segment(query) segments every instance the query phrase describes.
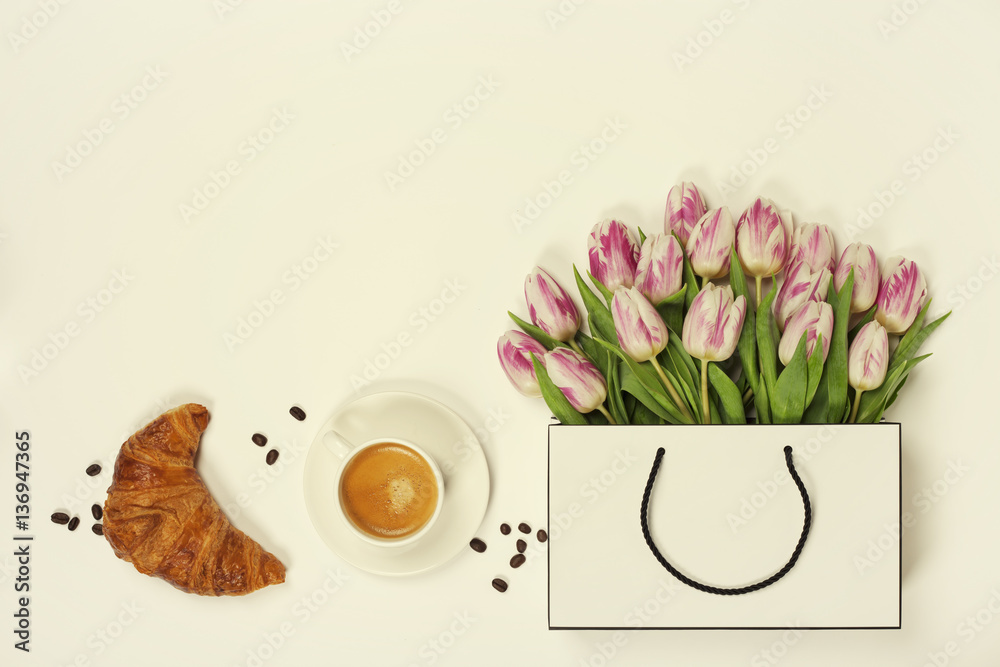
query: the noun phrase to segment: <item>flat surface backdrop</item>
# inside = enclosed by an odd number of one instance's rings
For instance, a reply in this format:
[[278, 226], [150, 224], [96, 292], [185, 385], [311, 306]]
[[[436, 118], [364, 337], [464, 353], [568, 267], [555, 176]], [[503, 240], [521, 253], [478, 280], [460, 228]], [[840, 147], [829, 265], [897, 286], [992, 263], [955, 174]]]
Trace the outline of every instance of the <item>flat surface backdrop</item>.
[[[40, 665], [469, 665], [545, 664], [808, 665], [982, 665], [1000, 653], [1000, 572], [995, 508], [1000, 504], [995, 404], [998, 248], [997, 5], [984, 1], [789, 3], [742, 0], [690, 3], [384, 1], [355, 3], [206, 0], [159, 3], [14, 0], [0, 8], [0, 397], [0, 663]], [[886, 417], [903, 424], [903, 629], [898, 631], [550, 632], [546, 629], [546, 548], [533, 542], [525, 566], [510, 570], [513, 540], [499, 535], [500, 522], [543, 524], [546, 514], [546, 407], [513, 391], [497, 365], [494, 341], [510, 326], [506, 309], [524, 316], [523, 277], [539, 263], [570, 288], [573, 262], [585, 267], [587, 231], [607, 216], [658, 231], [668, 188], [681, 179], [696, 181], [711, 205], [741, 210], [759, 193], [794, 211], [796, 221], [831, 224], [840, 250], [853, 239], [917, 261], [927, 276], [934, 314], [955, 313], [925, 346], [935, 356], [917, 370]], [[323, 421], [354, 397], [386, 390], [418, 391], [453, 407], [479, 435], [491, 469], [490, 503], [479, 535], [490, 545], [483, 555], [467, 549], [445, 566], [421, 576], [389, 580], [356, 570], [327, 549], [307, 519], [301, 488], [305, 450]], [[89, 506], [103, 501], [113, 458], [124, 438], [165, 409], [193, 399], [213, 413], [197, 466], [233, 521], [288, 565], [288, 582], [241, 599], [200, 599], [138, 574], [90, 530]], [[33, 534], [30, 568], [31, 654], [14, 650], [15, 534]], [[31, 521], [24, 533], [15, 527], [14, 434], [31, 432]], [[870, 535], [856, 550], [875, 567], [900, 532], [891, 526]], [[249, 437], [259, 430], [282, 455], [272, 468]], [[84, 519], [76, 533], [47, 520], [58, 509]], [[500, 574], [511, 584], [502, 596], [489, 585]], [[296, 403], [309, 417], [298, 423], [287, 412]], [[96, 479], [83, 473], [95, 461], [106, 467]]]

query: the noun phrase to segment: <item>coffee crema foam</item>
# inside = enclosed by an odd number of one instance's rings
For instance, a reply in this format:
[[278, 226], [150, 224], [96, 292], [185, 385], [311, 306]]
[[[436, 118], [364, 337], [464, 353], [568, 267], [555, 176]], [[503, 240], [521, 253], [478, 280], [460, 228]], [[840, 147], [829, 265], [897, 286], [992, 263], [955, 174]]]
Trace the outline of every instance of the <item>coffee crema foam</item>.
[[390, 539], [406, 537], [420, 530], [433, 516], [438, 500], [437, 482], [432, 468], [416, 451], [402, 444], [387, 442], [370, 446], [352, 458], [342, 474], [340, 486], [340, 501], [346, 515], [359, 530], [373, 537]]

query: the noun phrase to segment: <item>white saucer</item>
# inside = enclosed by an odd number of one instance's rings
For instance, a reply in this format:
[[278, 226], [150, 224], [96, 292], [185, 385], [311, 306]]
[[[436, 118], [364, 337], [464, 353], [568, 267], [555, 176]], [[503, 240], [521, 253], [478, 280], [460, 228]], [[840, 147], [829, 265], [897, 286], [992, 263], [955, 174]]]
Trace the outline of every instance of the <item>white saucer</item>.
[[[322, 539], [334, 553], [358, 568], [381, 575], [407, 575], [429, 570], [445, 563], [467, 546], [482, 522], [489, 499], [490, 479], [485, 455], [473, 431], [458, 415], [444, 405], [422, 395], [405, 392], [386, 392], [362, 397], [341, 408], [322, 426], [311, 444], [306, 458], [303, 485], [305, 502], [310, 519]], [[341, 460], [324, 446], [323, 437], [333, 429], [352, 442], [360, 443], [380, 437], [395, 437], [416, 443], [435, 459], [444, 475], [444, 501], [440, 516], [427, 534], [414, 545], [406, 547], [382, 547], [366, 543], [351, 531], [335, 507], [332, 480]]]

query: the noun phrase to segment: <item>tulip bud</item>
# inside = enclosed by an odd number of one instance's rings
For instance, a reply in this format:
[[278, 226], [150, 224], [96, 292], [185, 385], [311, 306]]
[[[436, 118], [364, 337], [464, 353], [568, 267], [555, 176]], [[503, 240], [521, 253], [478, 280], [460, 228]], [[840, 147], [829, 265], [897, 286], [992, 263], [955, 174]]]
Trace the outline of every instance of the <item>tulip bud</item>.
[[545, 353], [545, 366], [551, 380], [560, 389], [574, 409], [581, 413], [588, 413], [601, 406], [607, 395], [607, 386], [603, 376], [594, 364], [585, 357], [571, 349], [561, 347]]
[[694, 273], [708, 279], [719, 278], [728, 274], [731, 249], [735, 239], [735, 228], [732, 216], [728, 208], [724, 206], [708, 212], [696, 223], [686, 244], [686, 250]]
[[901, 334], [908, 329], [921, 309], [927, 293], [925, 280], [917, 264], [902, 257], [897, 256], [887, 259], [885, 275], [877, 299], [876, 320], [883, 325], [888, 333]]
[[729, 358], [735, 350], [743, 323], [746, 310], [746, 299], [741, 295], [734, 300], [732, 288], [728, 285], [719, 287], [709, 282], [696, 296], [685, 318], [682, 333], [682, 340], [685, 350], [692, 356], [704, 361], [721, 361]]
[[833, 276], [834, 286], [838, 292], [842, 289], [852, 268], [854, 272], [854, 280], [851, 298], [851, 313], [867, 311], [875, 302], [880, 287], [880, 275], [876, 256], [872, 246], [858, 242], [850, 245], [845, 249], [838, 263]]
[[807, 359], [811, 357], [815, 348], [817, 340], [821, 335], [822, 345], [822, 358], [825, 363], [828, 354], [831, 341], [834, 323], [834, 315], [832, 306], [826, 302], [809, 301], [801, 305], [795, 312], [786, 325], [779, 344], [778, 354], [782, 364], [788, 365], [804, 332], [807, 336], [806, 347], [806, 355]]
[[778, 328], [783, 331], [789, 319], [801, 305], [809, 301], [825, 301], [831, 277], [830, 271], [824, 268], [813, 272], [806, 263], [797, 263], [786, 269], [784, 281], [779, 289], [773, 304], [773, 312]]
[[864, 325], [855, 337], [850, 346], [848, 357], [848, 379], [851, 386], [860, 392], [879, 388], [885, 379], [888, 363], [888, 339], [886, 329], [875, 320]]
[[655, 357], [666, 347], [668, 340], [668, 329], [657, 311], [636, 287], [628, 288], [620, 287], [615, 291], [611, 306], [611, 310], [620, 347], [634, 360], [641, 363]]
[[835, 266], [835, 242], [830, 228], [826, 225], [814, 223], [807, 223], [797, 227], [792, 236], [792, 243], [786, 264], [790, 266], [797, 263], [804, 263], [814, 272], [824, 268], [832, 272]]
[[635, 286], [653, 305], [658, 304], [681, 289], [683, 281], [683, 263], [684, 257], [681, 245], [673, 235], [661, 234], [646, 238], [641, 248], [635, 278]]
[[497, 344], [497, 352], [501, 366], [513, 386], [523, 395], [534, 398], [542, 396], [540, 390], [531, 357], [531, 352], [542, 362], [546, 349], [543, 345], [528, 335], [516, 330], [510, 330], [500, 337]]
[[593, 226], [588, 244], [590, 269], [591, 274], [605, 286], [609, 291], [614, 292], [619, 286], [632, 287], [638, 262], [639, 249], [625, 224], [616, 220], [608, 220]]
[[664, 230], [667, 235], [676, 233], [682, 244], [686, 244], [690, 236], [691, 231], [694, 226], [706, 213], [706, 206], [697, 187], [692, 182], [683, 182], [672, 187], [668, 194], [664, 219]]
[[780, 212], [774, 202], [759, 196], [742, 214], [736, 226], [736, 250], [742, 265], [747, 274], [756, 278], [772, 276], [780, 271], [784, 265], [788, 249], [787, 232]]
[[552, 337], [562, 342], [572, 340], [580, 327], [580, 315], [571, 298], [552, 276], [538, 266], [525, 278], [524, 293], [532, 322]]

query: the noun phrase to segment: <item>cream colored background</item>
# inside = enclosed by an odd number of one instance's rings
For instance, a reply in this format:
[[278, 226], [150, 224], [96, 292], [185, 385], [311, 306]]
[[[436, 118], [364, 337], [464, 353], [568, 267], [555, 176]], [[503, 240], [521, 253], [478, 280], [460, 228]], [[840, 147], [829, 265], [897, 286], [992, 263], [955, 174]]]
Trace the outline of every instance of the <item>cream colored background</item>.
[[[515, 394], [496, 365], [494, 341], [508, 326], [505, 309], [524, 315], [522, 277], [539, 262], [569, 286], [570, 262], [585, 263], [586, 233], [597, 220], [613, 215], [652, 231], [661, 225], [666, 190], [679, 179], [696, 180], [710, 202], [741, 210], [757, 193], [772, 197], [804, 220], [831, 224], [842, 248], [858, 213], [897, 180], [906, 188], [861, 237], [885, 257], [900, 251], [925, 269], [937, 313], [954, 307], [954, 316], [926, 346], [936, 355], [915, 373], [890, 417], [904, 424], [904, 506], [917, 520], [904, 539], [903, 631], [805, 633], [790, 644], [783, 632], [637, 633], [615, 649], [614, 664], [762, 664], [811, 665], [922, 665], [938, 653], [951, 664], [983, 665], [1000, 652], [1000, 621], [987, 607], [1000, 587], [996, 509], [997, 247], [997, 6], [988, 2], [710, 3], [402, 2], [365, 48], [348, 60], [342, 49], [389, 3], [241, 2], [225, 11], [209, 0], [162, 3], [15, 1], [0, 9], [0, 287], [2, 463], [0, 541], [12, 537], [13, 433], [29, 428], [33, 445], [33, 653], [14, 652], [10, 632], [0, 649], [3, 664], [247, 665], [272, 632], [291, 631], [266, 665], [600, 664], [612, 633], [549, 633], [545, 624], [545, 561], [542, 550], [517, 572], [506, 567], [510, 549], [495, 530], [500, 521], [544, 520], [546, 407]], [[351, 399], [368, 363], [384, 366], [360, 392], [412, 388], [448, 403], [482, 433], [494, 484], [482, 535], [491, 546], [483, 556], [469, 551], [429, 575], [391, 582], [356, 571], [325, 549], [308, 524], [300, 493], [303, 448], [333, 409]], [[198, 464], [222, 504], [249, 495], [233, 519], [289, 565], [288, 583], [243, 599], [211, 600], [185, 596], [117, 561], [85, 522], [74, 534], [47, 521], [86, 480], [86, 465], [113, 456], [122, 439], [164, 408], [186, 400], [204, 401], [214, 414]], [[203, 212], [186, 222], [178, 209], [232, 160], [241, 169]], [[383, 175], [430, 135], [444, 140], [412, 175], [392, 190]], [[224, 337], [277, 289], [284, 300], [244, 343], [230, 350]], [[52, 166], [104, 120], [113, 131], [61, 181]], [[511, 219], [565, 170], [563, 191], [530, 225], [517, 228]], [[281, 447], [283, 471], [262, 485], [263, 455], [248, 439], [258, 429]], [[251, 162], [240, 144], [269, 125], [276, 110], [295, 116]], [[33, 377], [17, 372], [68, 326], [78, 333]], [[723, 195], [718, 185], [765, 146], [774, 150], [743, 186]], [[338, 246], [304, 283], [284, 276], [314, 253], [320, 237]], [[957, 137], [925, 172], [908, 162], [949, 128]], [[481, 87], [481, 76], [497, 85], [459, 125], [448, 110]], [[142, 83], [149, 67], [164, 77], [125, 118], [120, 99]], [[92, 320], [87, 306], [121, 270], [133, 277]], [[97, 638], [134, 604], [137, 618], [108, 645]], [[14, 606], [9, 556], [1, 573], [4, 628]], [[81, 489], [81, 512], [102, 499], [108, 475]], [[614, 141], [591, 162], [577, 152], [603, 132]], [[692, 63], [676, 65], [691, 39], [704, 45]], [[830, 95], [816, 110], [799, 110], [815, 89]], [[789, 137], [784, 116], [798, 112], [807, 119]], [[488, 587], [499, 572], [512, 583], [504, 596]], [[326, 603], [304, 615], [301, 599], [315, 595]], [[329, 573], [346, 578], [335, 594], [325, 594]], [[310, 414], [303, 424], [286, 414], [295, 402]], [[992, 621], [974, 632], [966, 619], [977, 614]]]

